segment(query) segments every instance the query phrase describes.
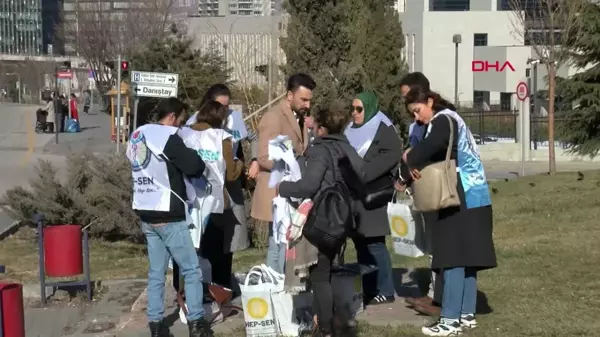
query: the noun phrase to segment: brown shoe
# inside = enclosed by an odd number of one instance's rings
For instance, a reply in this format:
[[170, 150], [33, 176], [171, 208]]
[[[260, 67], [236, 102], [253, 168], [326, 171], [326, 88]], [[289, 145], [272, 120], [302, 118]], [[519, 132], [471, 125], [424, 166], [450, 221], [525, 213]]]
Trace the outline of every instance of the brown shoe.
[[424, 315], [436, 317], [440, 315], [442, 309], [431, 304], [418, 303], [412, 308], [419, 313]]
[[424, 297], [415, 298], [411, 297], [405, 298], [405, 304], [410, 307], [413, 307], [418, 304], [432, 305], [433, 301], [433, 299], [427, 296], [422, 296]]

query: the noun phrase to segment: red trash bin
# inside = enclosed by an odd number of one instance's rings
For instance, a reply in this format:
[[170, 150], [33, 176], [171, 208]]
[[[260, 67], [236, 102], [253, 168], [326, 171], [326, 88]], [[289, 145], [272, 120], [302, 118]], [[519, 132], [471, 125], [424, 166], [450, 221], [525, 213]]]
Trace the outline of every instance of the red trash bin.
[[0, 295], [2, 298], [2, 326], [0, 329], [3, 329], [4, 337], [25, 337], [24, 313], [23, 296], [23, 289], [21, 284], [9, 283], [0, 283]]
[[44, 227], [43, 231], [44, 251], [44, 263], [46, 275], [52, 277], [67, 277], [79, 275], [83, 273], [82, 240], [81, 225], [56, 225]]

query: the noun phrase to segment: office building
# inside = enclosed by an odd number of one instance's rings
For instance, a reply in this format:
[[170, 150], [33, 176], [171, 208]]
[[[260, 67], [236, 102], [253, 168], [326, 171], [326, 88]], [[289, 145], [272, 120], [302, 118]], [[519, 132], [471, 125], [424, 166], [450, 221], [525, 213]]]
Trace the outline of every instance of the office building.
[[[198, 6], [198, 0], [176, 0], [171, 4], [164, 2], [152, 2], [141, 0], [116, 1], [112, 0], [98, 0], [94, 2], [82, 2], [78, 0], [63, 0], [63, 16], [65, 31], [64, 41], [65, 45], [65, 54], [70, 55], [78, 55], [79, 49], [77, 43], [89, 45], [94, 42], [95, 36], [89, 34], [103, 34], [97, 30], [110, 30], [109, 37], [104, 38], [100, 35], [98, 43], [107, 43], [117, 51], [120, 43], [122, 50], [142, 41], [146, 41], [160, 29], [156, 22], [165, 22], [164, 17], [168, 16], [176, 22], [184, 21], [182, 18], [196, 14]], [[83, 39], [78, 42], [77, 37]], [[174, 18], [178, 16], [182, 19]], [[165, 30], [169, 28], [164, 26]]]
[[187, 19], [188, 33], [194, 40], [194, 46], [204, 52], [218, 52], [224, 56], [227, 66], [231, 71], [231, 79], [238, 85], [248, 88], [254, 85], [262, 86], [268, 83], [268, 66], [272, 60], [275, 70], [272, 74], [278, 84], [283, 78], [278, 65], [285, 64], [285, 55], [280, 45], [280, 38], [286, 34], [288, 15], [260, 16], [237, 16], [229, 15], [222, 17], [196, 17]]
[[[468, 103], [488, 103], [499, 104], [506, 107], [516, 104], [514, 94], [518, 82], [527, 78], [529, 66], [528, 59], [539, 59], [526, 36], [547, 36], [547, 32], [543, 32], [536, 26], [535, 19], [525, 21], [525, 28], [511, 8], [511, 0], [398, 0], [395, 7], [399, 11], [406, 43], [405, 56], [410, 71], [420, 71], [430, 78], [433, 87], [448, 99], [454, 100], [455, 92], [455, 53], [458, 48], [458, 101]], [[544, 68], [540, 67], [538, 75], [541, 90], [545, 90], [546, 84]], [[577, 70], [564, 65], [557, 72], [563, 77], [573, 73]], [[539, 2], [532, 0], [524, 5], [525, 10], [534, 9]], [[461, 39], [460, 43], [455, 44], [453, 38], [457, 34]], [[523, 34], [524, 30], [533, 34]]]
[[42, 4], [41, 0], [29, 1], [16, 1], [2, 0], [0, 3], [0, 53], [8, 54], [31, 55], [40, 55], [44, 53], [42, 14]]
[[281, 12], [283, 4], [283, 0], [198, 0], [198, 16], [226, 16], [230, 15], [251, 16], [263, 16]]

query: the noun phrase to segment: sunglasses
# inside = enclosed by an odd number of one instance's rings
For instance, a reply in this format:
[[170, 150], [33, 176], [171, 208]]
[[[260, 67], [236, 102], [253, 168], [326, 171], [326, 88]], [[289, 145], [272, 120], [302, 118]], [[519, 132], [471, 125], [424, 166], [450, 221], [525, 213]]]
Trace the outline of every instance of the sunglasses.
[[362, 113], [363, 111], [363, 107], [359, 106], [352, 106], [354, 112], [355, 111], [359, 113]]

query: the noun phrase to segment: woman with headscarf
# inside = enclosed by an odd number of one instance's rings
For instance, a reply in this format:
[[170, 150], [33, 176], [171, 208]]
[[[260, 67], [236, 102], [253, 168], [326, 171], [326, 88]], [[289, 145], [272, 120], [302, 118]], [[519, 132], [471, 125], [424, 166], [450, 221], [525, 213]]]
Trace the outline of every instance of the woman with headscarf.
[[363, 159], [366, 185], [364, 199], [356, 203], [358, 232], [353, 239], [356, 248], [358, 262], [365, 265], [372, 265], [377, 267], [377, 271], [369, 273], [363, 276], [363, 289], [365, 304], [370, 305], [389, 303], [395, 301], [395, 293], [393, 281], [391, 258], [385, 242], [385, 237], [390, 234], [387, 216], [387, 204], [390, 200], [379, 197], [372, 198], [373, 195], [385, 195], [393, 190], [393, 172], [397, 167], [401, 159], [402, 144], [392, 123], [386, 115], [380, 111], [377, 96], [372, 92], [362, 92], [352, 102], [352, 113], [353, 121], [346, 129], [345, 134], [351, 144]]

